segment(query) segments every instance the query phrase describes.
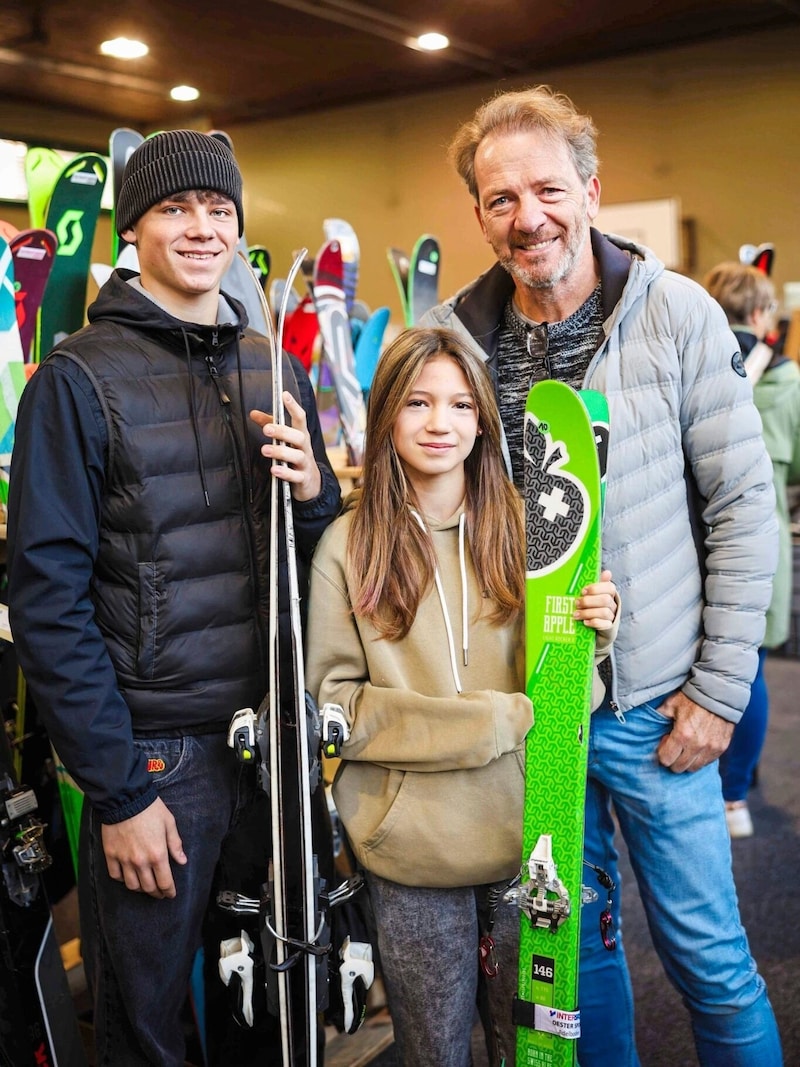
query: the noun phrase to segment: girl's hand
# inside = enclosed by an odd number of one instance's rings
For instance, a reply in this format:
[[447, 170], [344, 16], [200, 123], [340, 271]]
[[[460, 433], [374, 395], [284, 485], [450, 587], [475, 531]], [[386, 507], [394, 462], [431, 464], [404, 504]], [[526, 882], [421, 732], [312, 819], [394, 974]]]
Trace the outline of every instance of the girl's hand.
[[610, 629], [614, 622], [617, 610], [617, 590], [611, 579], [611, 571], [602, 571], [599, 582], [588, 585], [582, 591], [581, 596], [576, 599], [573, 618], [583, 621], [585, 625], [598, 630]]
[[308, 430], [305, 410], [288, 391], [283, 393], [283, 402], [291, 420], [291, 424], [280, 426], [274, 422], [272, 415], [256, 410], [250, 411], [250, 418], [261, 427], [264, 435], [272, 439], [272, 443], [261, 446], [261, 454], [273, 461], [270, 469], [273, 476], [291, 483], [292, 496], [299, 501], [311, 500], [320, 493], [322, 482], [321, 475], [314, 455]]

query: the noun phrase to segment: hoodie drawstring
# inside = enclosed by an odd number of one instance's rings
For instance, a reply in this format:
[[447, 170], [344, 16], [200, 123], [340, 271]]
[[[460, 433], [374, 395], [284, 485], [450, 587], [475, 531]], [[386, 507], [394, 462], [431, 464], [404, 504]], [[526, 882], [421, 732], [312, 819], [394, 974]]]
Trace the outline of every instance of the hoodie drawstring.
[[[462, 604], [462, 649], [464, 665], [468, 666], [469, 637], [468, 592], [466, 573], [465, 543], [466, 517], [463, 512], [459, 518], [459, 565], [461, 578]], [[455, 686], [458, 693], [464, 692], [458, 670], [454, 639], [449, 617], [444, 590], [437, 564], [434, 571], [434, 580], [442, 612], [447, 637], [450, 662]], [[423, 519], [415, 509], [411, 508], [411, 512], [421, 529], [427, 532]]]
[[239, 404], [243, 422], [244, 453], [246, 477], [249, 499], [249, 503], [253, 505], [254, 497], [252, 470], [252, 459], [248, 442], [248, 414], [245, 409], [245, 401], [239, 340], [237, 334], [236, 346], [236, 356], [239, 400]]
[[206, 507], [210, 507], [210, 501], [207, 484], [202, 446], [198, 423], [191, 358], [191, 352], [187, 332], [182, 327], [181, 331], [184, 341], [190, 397], [190, 405], [193, 431], [195, 440], [201, 484]]

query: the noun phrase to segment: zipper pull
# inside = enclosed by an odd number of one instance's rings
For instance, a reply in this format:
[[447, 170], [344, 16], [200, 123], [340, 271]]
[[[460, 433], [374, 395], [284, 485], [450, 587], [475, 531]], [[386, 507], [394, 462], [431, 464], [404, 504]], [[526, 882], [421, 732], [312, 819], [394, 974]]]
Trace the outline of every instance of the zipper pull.
[[230, 405], [230, 399], [221, 383], [218, 370], [216, 366], [213, 354], [209, 353], [204, 357], [211, 377], [217, 390], [221, 404], [226, 407]]

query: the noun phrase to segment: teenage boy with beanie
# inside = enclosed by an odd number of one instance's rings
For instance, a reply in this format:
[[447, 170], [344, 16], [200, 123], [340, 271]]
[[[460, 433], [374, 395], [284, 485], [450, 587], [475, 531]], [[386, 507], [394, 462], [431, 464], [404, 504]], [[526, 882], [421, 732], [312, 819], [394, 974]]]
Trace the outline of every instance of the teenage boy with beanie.
[[83, 959], [93, 992], [97, 1063], [111, 1067], [147, 1064], [175, 1067], [184, 1063], [184, 1039], [179, 1018], [217, 869], [233, 830], [259, 800], [254, 770], [239, 766], [225, 740], [234, 711], [259, 704], [268, 686], [268, 581], [270, 477], [290, 483], [302, 584], [312, 549], [340, 505], [339, 487], [327, 461], [310, 382], [297, 361], [284, 357], [288, 427], [272, 423], [270, 361], [263, 337], [248, 329], [244, 309], [219, 289], [243, 228], [242, 177], [230, 149], [211, 136], [187, 130], [160, 133], [142, 142], [125, 167], [117, 214], [117, 232], [137, 247], [140, 274], [119, 270], [104, 285], [88, 313], [89, 325], [63, 341], [38, 368], [19, 403], [8, 518], [9, 610], [19, 661], [40, 715], [65, 765], [86, 794], [79, 881]]

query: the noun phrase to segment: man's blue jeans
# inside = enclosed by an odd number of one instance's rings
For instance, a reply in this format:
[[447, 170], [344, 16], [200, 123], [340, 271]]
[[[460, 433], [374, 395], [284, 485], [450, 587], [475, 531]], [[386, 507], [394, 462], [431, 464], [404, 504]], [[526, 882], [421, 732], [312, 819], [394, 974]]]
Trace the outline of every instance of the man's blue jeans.
[[86, 805], [81, 839], [80, 890], [82, 949], [89, 984], [93, 991], [98, 1067], [141, 1067], [158, 1063], [159, 1067], [183, 1067], [184, 1041], [180, 1013], [187, 994], [191, 967], [201, 940], [202, 925], [224, 839], [254, 792], [256, 775], [241, 765], [227, 746], [225, 733], [180, 738], [137, 740], [135, 745], [164, 768], [154, 773], [159, 795], [174, 815], [188, 861], [185, 865], [172, 864], [177, 893], [173, 900], [161, 900], [129, 890], [108, 876], [97, 815]]
[[[585, 859], [605, 869], [619, 885], [611, 804], [626, 842], [656, 950], [671, 982], [681, 994], [689, 1011], [699, 1060], [704, 1067], [778, 1067], [784, 1062], [774, 1015], [740, 921], [718, 768], [715, 762], [694, 773], [675, 774], [657, 763], [656, 748], [672, 722], [649, 703], [626, 712], [623, 724], [605, 703], [592, 717], [586, 816]], [[618, 951], [607, 952], [599, 935], [599, 916], [605, 905], [605, 896], [583, 908], [580, 986], [582, 1033], [577, 1054], [582, 1067], [638, 1067], [634, 1036], [632, 996], [619, 926], [619, 888], [615, 897]], [[593, 883], [587, 867], [587, 884]]]

